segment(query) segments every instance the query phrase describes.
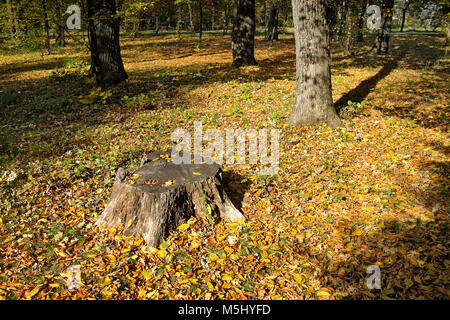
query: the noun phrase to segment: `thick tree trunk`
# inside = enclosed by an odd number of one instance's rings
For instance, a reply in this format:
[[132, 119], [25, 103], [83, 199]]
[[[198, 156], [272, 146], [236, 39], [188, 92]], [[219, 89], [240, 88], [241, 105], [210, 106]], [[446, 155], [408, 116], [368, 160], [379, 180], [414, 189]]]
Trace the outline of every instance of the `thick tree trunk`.
[[329, 27], [327, 19], [327, 10], [326, 6], [327, 0], [292, 0], [295, 33], [296, 55], [296, 84], [295, 101], [293, 110], [288, 119], [289, 123], [297, 125], [312, 125], [324, 122], [332, 126], [337, 126], [341, 124], [332, 100], [331, 87], [330, 57], [329, 44]]
[[232, 42], [233, 66], [238, 67], [249, 65], [258, 65], [254, 56], [255, 19], [255, 0], [233, 0], [233, 19]]
[[123, 226], [125, 235], [141, 235], [148, 245], [157, 246], [179, 225], [185, 222], [192, 216], [203, 216], [212, 219], [216, 217], [232, 221], [245, 219], [241, 212], [236, 209], [223, 189], [222, 173], [219, 164], [183, 164], [177, 165], [167, 161], [162, 152], [155, 152], [144, 158], [139, 169], [131, 173], [122, 168], [118, 170], [110, 199], [104, 211], [95, 224], [108, 228]]
[[53, 6], [53, 12], [55, 24], [55, 42], [58, 46], [63, 47], [66, 45], [64, 34], [64, 22], [62, 18], [61, 11], [60, 2], [56, 1]]
[[45, 44], [44, 53], [45, 55], [49, 55], [51, 54], [50, 47], [50, 30], [48, 17], [46, 4], [45, 1], [46, 0], [41, 0], [41, 4], [43, 13], [44, 22], [45, 40]]
[[120, 19], [116, 14], [117, 9], [115, 0], [87, 0], [87, 4], [89, 20], [89, 30], [91, 58], [91, 70], [94, 74], [98, 85], [104, 87], [119, 83], [128, 78], [128, 76], [124, 69], [123, 63], [120, 50], [119, 36], [120, 26]]
[[392, 23], [394, 0], [384, 0], [382, 4], [382, 12], [383, 18], [382, 27], [379, 31], [378, 36], [378, 48], [377, 50], [378, 54], [388, 54], [389, 48], [389, 44], [391, 31]]

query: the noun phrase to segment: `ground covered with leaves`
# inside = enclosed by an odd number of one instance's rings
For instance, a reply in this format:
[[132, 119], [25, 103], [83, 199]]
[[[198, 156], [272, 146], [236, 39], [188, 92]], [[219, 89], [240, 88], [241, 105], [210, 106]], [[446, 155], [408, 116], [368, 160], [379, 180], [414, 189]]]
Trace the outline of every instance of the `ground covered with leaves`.
[[[333, 51], [332, 78], [334, 99], [341, 108], [342, 127], [292, 127], [284, 123], [293, 105], [295, 82], [295, 49], [292, 35], [284, 35], [271, 46], [259, 37], [256, 42], [257, 66], [232, 69], [229, 37], [206, 35], [201, 49], [196, 49], [195, 37], [166, 35], [123, 41], [122, 54], [130, 80], [105, 92], [96, 91], [85, 76], [88, 55], [73, 45], [42, 58], [39, 51], [2, 51], [0, 58], [0, 202], [0, 299], [449, 299], [448, 179], [449, 171], [448, 152], [449, 59], [445, 57], [443, 36], [394, 35], [392, 54], [385, 57], [361, 53], [347, 54], [335, 47]], [[116, 229], [101, 230], [93, 225], [109, 198], [115, 173], [119, 166], [137, 167], [144, 153], [173, 147], [170, 135], [177, 128], [193, 129], [193, 121], [202, 121], [204, 128], [280, 128], [280, 169], [277, 176], [260, 176], [258, 165], [224, 165], [226, 189], [235, 204], [246, 215], [246, 221], [231, 224], [194, 217], [182, 225], [158, 248], [147, 247], [139, 237], [125, 237]], [[368, 290], [366, 268], [371, 265], [379, 265], [382, 278], [382, 290]], [[69, 290], [66, 285], [70, 265], [81, 265], [81, 288]]]

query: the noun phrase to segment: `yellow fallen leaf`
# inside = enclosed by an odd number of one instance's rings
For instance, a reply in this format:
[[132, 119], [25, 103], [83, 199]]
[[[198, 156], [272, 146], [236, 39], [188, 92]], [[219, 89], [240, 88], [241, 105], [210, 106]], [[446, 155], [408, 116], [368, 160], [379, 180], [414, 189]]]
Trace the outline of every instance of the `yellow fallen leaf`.
[[231, 254], [230, 257], [231, 260], [238, 260], [239, 258], [240, 257], [236, 254]]
[[138, 298], [141, 298], [148, 292], [144, 289], [140, 289], [138, 294]]
[[195, 249], [196, 248], [200, 247], [201, 246], [201, 242], [197, 241], [198, 240], [193, 240], [191, 243], [191, 247]]
[[295, 273], [292, 275], [295, 281], [299, 284], [303, 284], [305, 280], [304, 277], [303, 277], [296, 273]]
[[325, 291], [319, 291], [317, 294], [318, 297], [329, 297], [330, 295], [331, 294]]
[[111, 254], [109, 254], [106, 256], [111, 263], [115, 263], [117, 260], [115, 256]]
[[127, 227], [129, 228], [133, 222], [134, 221], [134, 217], [132, 220], [131, 218], [128, 222]]
[[231, 276], [228, 274], [223, 274], [222, 279], [222, 280], [227, 281], [231, 281], [233, 279], [232, 276]]
[[142, 274], [146, 280], [149, 280], [151, 277], [151, 273], [148, 271], [143, 271]]
[[183, 224], [180, 225], [180, 227], [179, 225], [177, 229], [180, 231], [184, 231], [188, 229], [190, 225], [187, 223]]
[[209, 257], [211, 261], [215, 261], [219, 259], [220, 258], [216, 255], [218, 254], [212, 253], [209, 255]]
[[168, 254], [166, 250], [158, 250], [158, 256], [163, 259], [168, 255], [166, 254]]
[[196, 172], [191, 172], [195, 175], [202, 175], [200, 173]]
[[25, 297], [29, 299], [30, 298], [37, 294], [40, 289], [42, 286], [43, 285], [39, 285], [37, 286], [31, 291], [25, 293]]

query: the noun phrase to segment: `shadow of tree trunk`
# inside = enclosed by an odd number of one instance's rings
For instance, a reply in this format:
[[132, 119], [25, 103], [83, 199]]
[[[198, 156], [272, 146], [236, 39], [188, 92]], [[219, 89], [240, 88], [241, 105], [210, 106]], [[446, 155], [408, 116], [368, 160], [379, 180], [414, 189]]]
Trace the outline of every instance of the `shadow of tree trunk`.
[[379, 72], [370, 78], [361, 82], [358, 86], [342, 96], [339, 100], [335, 102], [335, 106], [336, 110], [340, 110], [346, 106], [349, 100], [353, 102], [359, 103], [363, 101], [367, 97], [371, 90], [375, 88], [379, 81], [380, 81], [389, 75], [393, 70], [397, 68], [398, 64], [398, 59], [390, 61], [386, 64], [383, 67]]

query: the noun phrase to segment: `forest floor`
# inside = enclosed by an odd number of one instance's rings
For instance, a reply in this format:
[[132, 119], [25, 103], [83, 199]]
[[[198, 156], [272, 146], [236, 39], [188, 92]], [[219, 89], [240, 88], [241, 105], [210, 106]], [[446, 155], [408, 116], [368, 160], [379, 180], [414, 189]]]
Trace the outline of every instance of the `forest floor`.
[[[41, 57], [41, 51], [1, 52], [0, 57], [0, 299], [400, 299], [449, 299], [449, 144], [448, 126], [449, 86], [449, 58], [444, 55], [445, 37], [422, 35], [397, 35], [393, 38], [391, 55], [380, 57], [373, 53], [350, 56], [337, 49], [333, 51], [332, 78], [334, 100], [342, 107], [343, 127], [292, 127], [284, 123], [293, 105], [295, 82], [295, 48], [293, 38], [285, 35], [271, 47], [258, 36], [255, 53], [259, 66], [232, 69], [229, 36], [205, 35], [202, 49], [196, 49], [196, 38], [185, 36], [180, 40], [174, 35], [123, 40], [122, 53], [129, 80], [103, 93], [93, 90], [93, 84], [85, 78], [87, 54], [74, 46], [56, 50], [53, 55]], [[140, 238], [125, 237], [116, 229], [100, 230], [94, 224], [109, 198], [115, 173], [119, 166], [137, 167], [145, 152], [172, 148], [171, 133], [177, 128], [193, 130], [193, 121], [202, 121], [203, 128], [280, 128], [280, 169], [277, 176], [259, 176], [259, 165], [224, 165], [227, 192], [246, 217], [246, 222], [227, 224], [194, 217], [176, 231], [158, 248], [147, 248]], [[66, 288], [67, 267], [81, 264], [81, 288], [70, 290]], [[381, 271], [382, 290], [369, 290], [366, 285], [369, 265], [378, 265]]]

